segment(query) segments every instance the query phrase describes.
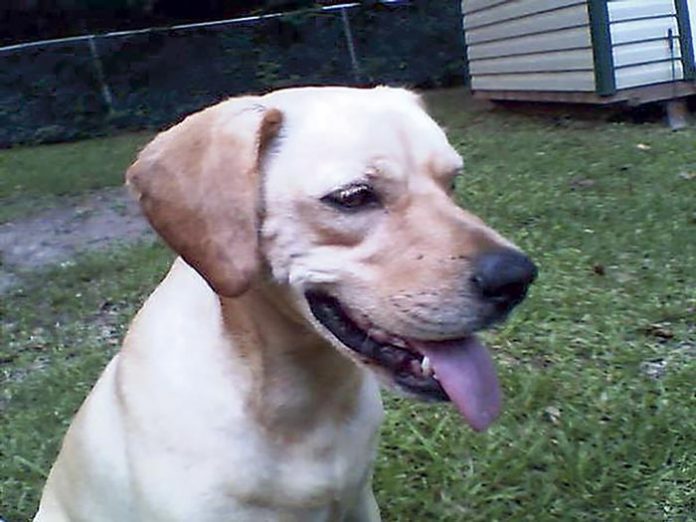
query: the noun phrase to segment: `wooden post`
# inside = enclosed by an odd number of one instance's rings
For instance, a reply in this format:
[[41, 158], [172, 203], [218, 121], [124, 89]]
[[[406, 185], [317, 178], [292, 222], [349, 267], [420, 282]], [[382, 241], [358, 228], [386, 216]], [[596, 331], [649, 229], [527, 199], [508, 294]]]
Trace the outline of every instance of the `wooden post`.
[[681, 98], [667, 100], [664, 105], [668, 124], [673, 131], [681, 130], [687, 127], [688, 123], [687, 119], [688, 115], [688, 107], [685, 99]]

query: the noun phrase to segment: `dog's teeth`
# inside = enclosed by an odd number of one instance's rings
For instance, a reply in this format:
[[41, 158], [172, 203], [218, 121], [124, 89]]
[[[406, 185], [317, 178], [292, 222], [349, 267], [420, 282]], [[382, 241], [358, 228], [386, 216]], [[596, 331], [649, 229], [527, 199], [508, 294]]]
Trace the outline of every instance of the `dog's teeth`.
[[376, 328], [373, 328], [369, 329], [368, 334], [371, 338], [380, 343], [385, 343], [386, 341], [386, 336], [384, 332], [383, 331]]
[[429, 377], [434, 377], [434, 372], [431, 363], [430, 359], [428, 357], [424, 357], [421, 363], [421, 369], [424, 376]]
[[407, 347], [406, 343], [402, 340], [398, 338], [394, 337], [389, 338], [389, 343], [395, 346], [402, 348], [407, 348]]

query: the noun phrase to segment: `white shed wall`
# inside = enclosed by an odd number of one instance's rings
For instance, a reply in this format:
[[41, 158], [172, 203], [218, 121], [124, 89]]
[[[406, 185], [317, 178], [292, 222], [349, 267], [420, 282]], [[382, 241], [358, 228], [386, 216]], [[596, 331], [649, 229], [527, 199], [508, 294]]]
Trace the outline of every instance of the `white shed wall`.
[[472, 87], [475, 90], [513, 90], [593, 92], [595, 87], [592, 44], [586, 0], [463, 0], [462, 5]]
[[674, 0], [613, 0], [608, 3], [616, 84], [618, 90], [684, 79], [684, 73], [681, 61], [681, 50], [678, 37], [679, 31]]

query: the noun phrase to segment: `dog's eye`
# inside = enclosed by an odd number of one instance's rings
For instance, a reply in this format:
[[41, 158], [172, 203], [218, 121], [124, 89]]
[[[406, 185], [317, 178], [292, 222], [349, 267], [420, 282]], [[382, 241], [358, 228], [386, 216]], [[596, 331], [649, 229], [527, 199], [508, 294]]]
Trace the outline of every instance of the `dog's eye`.
[[345, 211], [355, 211], [380, 205], [379, 198], [372, 187], [366, 184], [355, 184], [337, 190], [325, 196], [321, 199], [323, 202]]

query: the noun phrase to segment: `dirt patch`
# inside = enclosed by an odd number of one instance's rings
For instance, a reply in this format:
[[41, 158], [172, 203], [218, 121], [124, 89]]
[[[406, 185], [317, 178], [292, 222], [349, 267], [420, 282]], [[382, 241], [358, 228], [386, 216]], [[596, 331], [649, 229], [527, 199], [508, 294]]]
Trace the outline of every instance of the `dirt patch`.
[[25, 271], [68, 261], [80, 252], [102, 249], [119, 242], [129, 243], [155, 236], [140, 212], [139, 204], [121, 187], [106, 189], [76, 198], [71, 198], [62, 205], [31, 217], [0, 224], [0, 293], [16, 285], [20, 279], [18, 275]]

